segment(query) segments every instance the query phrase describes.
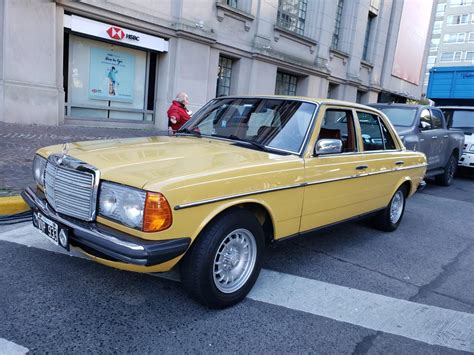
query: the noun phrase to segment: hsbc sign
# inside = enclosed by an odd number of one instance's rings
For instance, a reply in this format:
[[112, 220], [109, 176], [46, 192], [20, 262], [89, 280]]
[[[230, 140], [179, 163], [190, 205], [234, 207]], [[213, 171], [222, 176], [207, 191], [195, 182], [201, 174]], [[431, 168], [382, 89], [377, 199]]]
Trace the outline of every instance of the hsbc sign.
[[137, 47], [145, 48], [161, 52], [168, 52], [168, 42], [162, 38], [131, 30], [93, 20], [78, 16], [72, 15], [64, 15], [64, 27], [69, 29], [73, 32], [81, 33], [100, 38], [110, 40]]
[[121, 40], [125, 38], [128, 39], [136, 41], [140, 41], [140, 36], [128, 33], [126, 34], [121, 28], [112, 26], [106, 31], [110, 38], [117, 40]]

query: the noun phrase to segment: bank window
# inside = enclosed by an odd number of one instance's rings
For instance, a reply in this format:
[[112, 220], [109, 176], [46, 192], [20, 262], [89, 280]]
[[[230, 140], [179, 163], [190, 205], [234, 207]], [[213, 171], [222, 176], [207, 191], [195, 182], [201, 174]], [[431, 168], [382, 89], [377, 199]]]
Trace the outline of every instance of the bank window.
[[277, 72], [275, 94], [278, 95], [285, 95], [294, 96], [296, 95], [297, 87], [298, 77], [290, 74], [279, 72]]
[[371, 13], [369, 13], [367, 23], [365, 37], [364, 42], [362, 59], [364, 60], [368, 60], [369, 41], [371, 36], [372, 28], [373, 28], [376, 16], [375, 16]]
[[277, 17], [277, 25], [288, 30], [296, 33], [300, 35], [304, 35], [304, 31], [306, 18], [307, 6], [307, 0], [279, 0], [278, 10]]
[[360, 124], [363, 143], [364, 151], [373, 151], [384, 150], [384, 141], [380, 124], [379, 120], [377, 116], [373, 114], [365, 112], [359, 112], [358, 110], [357, 114]]
[[232, 68], [233, 60], [224, 56], [220, 56], [219, 58], [218, 73], [216, 93], [216, 97], [225, 96], [231, 95], [230, 94], [231, 79], [232, 73]]
[[332, 39], [331, 49], [332, 48], [337, 50], [340, 38], [341, 21], [342, 19], [343, 6], [344, 0], [339, 0], [337, 1], [336, 14], [335, 27]]
[[355, 136], [354, 122], [351, 111], [332, 109], [328, 109], [325, 113], [321, 126], [318, 138], [318, 140], [325, 139], [338, 139], [342, 141], [343, 145], [343, 152], [353, 152], [357, 150], [357, 146]]
[[64, 84], [66, 97], [65, 112], [66, 118], [81, 119], [104, 120], [140, 121], [153, 122], [157, 55], [146, 51], [120, 46], [77, 36], [65, 33]]

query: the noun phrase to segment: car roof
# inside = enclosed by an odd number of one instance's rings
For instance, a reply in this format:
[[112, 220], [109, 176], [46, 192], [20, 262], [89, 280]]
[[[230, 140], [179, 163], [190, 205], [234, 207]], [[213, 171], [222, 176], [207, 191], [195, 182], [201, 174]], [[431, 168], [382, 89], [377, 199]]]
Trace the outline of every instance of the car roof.
[[265, 99], [263, 98], [272, 99], [279, 99], [292, 100], [305, 101], [313, 103], [320, 105], [328, 104], [329, 105], [344, 106], [348, 106], [356, 108], [373, 110], [377, 108], [361, 104], [348, 101], [331, 99], [323, 98], [316, 98], [301, 96], [272, 95], [238, 95], [234, 96], [221, 96], [216, 99], [239, 98], [254, 98]]
[[439, 109], [448, 109], [465, 110], [474, 110], [474, 106], [438, 106]]
[[423, 108], [438, 108], [433, 106], [420, 104], [413, 104], [393, 103], [372, 103], [368, 105], [374, 107], [384, 107], [407, 108], [416, 108], [414, 109]]

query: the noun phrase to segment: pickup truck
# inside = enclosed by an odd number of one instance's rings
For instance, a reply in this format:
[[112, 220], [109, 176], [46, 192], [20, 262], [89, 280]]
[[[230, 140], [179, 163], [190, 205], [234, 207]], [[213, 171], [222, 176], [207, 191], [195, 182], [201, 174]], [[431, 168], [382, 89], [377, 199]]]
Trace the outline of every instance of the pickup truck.
[[445, 106], [443, 107], [439, 107], [442, 111], [448, 123], [448, 127], [456, 128], [462, 130], [465, 136], [464, 149], [458, 163], [459, 167], [474, 169], [474, 106]]
[[461, 153], [463, 151], [464, 135], [462, 131], [455, 129], [449, 128], [442, 111], [438, 108], [432, 106], [422, 105], [394, 104], [372, 104], [371, 106], [383, 112], [388, 118], [394, 126], [407, 149], [422, 152], [426, 155], [428, 163], [426, 177], [434, 177], [437, 183], [444, 186], [449, 186], [452, 182]]

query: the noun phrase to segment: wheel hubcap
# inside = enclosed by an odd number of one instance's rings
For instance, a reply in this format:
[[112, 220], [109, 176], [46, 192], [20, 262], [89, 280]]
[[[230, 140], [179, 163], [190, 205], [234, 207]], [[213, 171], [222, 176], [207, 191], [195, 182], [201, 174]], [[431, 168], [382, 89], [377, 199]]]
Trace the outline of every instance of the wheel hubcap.
[[402, 191], [397, 191], [392, 200], [392, 202], [390, 208], [390, 219], [391, 223], [396, 224], [399, 220], [402, 214], [403, 210], [404, 196]]
[[255, 265], [257, 254], [257, 248], [254, 235], [248, 229], [236, 229], [227, 235], [221, 243], [214, 258], [213, 273], [214, 282], [219, 291], [226, 293], [231, 293], [236, 291], [243, 287], [250, 277]]

